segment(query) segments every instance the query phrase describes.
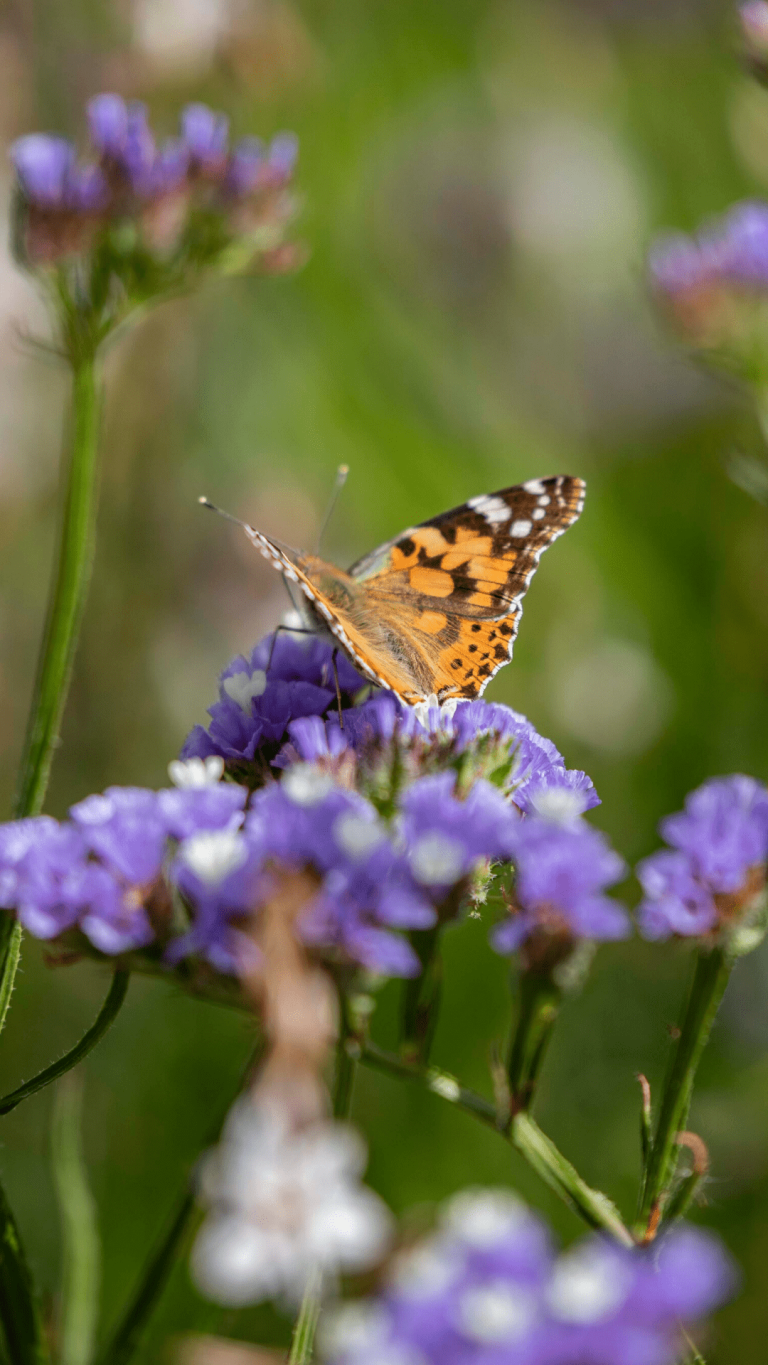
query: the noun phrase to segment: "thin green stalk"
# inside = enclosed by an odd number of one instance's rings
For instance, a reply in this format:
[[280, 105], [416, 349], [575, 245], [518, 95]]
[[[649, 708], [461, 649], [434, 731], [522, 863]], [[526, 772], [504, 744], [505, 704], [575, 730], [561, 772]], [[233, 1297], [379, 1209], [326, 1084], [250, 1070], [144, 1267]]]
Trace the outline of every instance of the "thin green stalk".
[[[58, 551], [28, 721], [13, 812], [15, 819], [37, 814], [42, 807], [69, 687], [80, 624], [92, 566], [96, 496], [96, 470], [100, 409], [100, 396], [94, 347], [82, 343], [72, 361], [73, 380], [70, 436], [67, 449], [65, 479], [58, 533]], [[20, 926], [6, 916], [0, 930], [0, 1030], [4, 1024], [18, 965], [21, 934]]]
[[14, 808], [16, 818], [38, 813], [42, 807], [69, 687], [80, 624], [89, 582], [93, 556], [98, 442], [101, 401], [94, 348], [84, 344], [72, 362], [73, 376], [71, 429], [58, 540], [58, 553], [29, 717]]
[[101, 1263], [101, 1253], [96, 1204], [88, 1183], [81, 1138], [82, 1104], [82, 1085], [80, 1076], [70, 1076], [58, 1088], [53, 1115], [52, 1138], [52, 1166], [62, 1225], [64, 1260], [59, 1328], [58, 1365], [92, 1365], [98, 1316]]
[[130, 972], [119, 970], [114, 973], [109, 990], [97, 1018], [75, 1046], [62, 1057], [0, 1100], [0, 1116], [10, 1113], [17, 1105], [62, 1076], [78, 1064], [96, 1045], [112, 1025], [126, 997]]
[[699, 951], [684, 1017], [665, 1081], [660, 1110], [646, 1171], [640, 1207], [640, 1219], [645, 1224], [660, 1207], [674, 1177], [678, 1149], [677, 1134], [685, 1128], [696, 1071], [730, 975], [734, 960], [721, 948]]
[[0, 1320], [7, 1356], [12, 1365], [47, 1365], [49, 1356], [42, 1329], [33, 1283], [12, 1211], [0, 1185]]
[[333, 1113], [335, 1118], [344, 1119], [348, 1117], [350, 1112], [355, 1078], [360, 1052], [360, 1045], [351, 1026], [350, 1007], [344, 993], [339, 991], [339, 1034], [336, 1051], [336, 1066], [333, 1099]]
[[194, 1191], [188, 1186], [164, 1234], [144, 1267], [138, 1287], [117, 1329], [97, 1356], [97, 1365], [123, 1365], [134, 1355], [147, 1322], [160, 1298], [189, 1231], [196, 1203]]
[[365, 1064], [399, 1078], [415, 1080], [459, 1108], [502, 1133], [544, 1181], [592, 1227], [602, 1229], [624, 1245], [633, 1246], [634, 1242], [617, 1209], [605, 1195], [589, 1186], [527, 1113], [517, 1113], [506, 1127], [500, 1125], [498, 1111], [493, 1104], [459, 1084], [455, 1078], [434, 1068], [423, 1068], [412, 1065], [368, 1042], [363, 1048], [361, 1058]]
[[425, 1065], [428, 1061], [438, 1017], [442, 990], [442, 959], [440, 953], [441, 925], [431, 929], [413, 932], [410, 937], [421, 964], [420, 974], [407, 981], [404, 989], [400, 1047], [402, 1054], [410, 1060]]
[[518, 1017], [509, 1057], [508, 1078], [514, 1110], [528, 1110], [532, 1101], [539, 1071], [556, 1021], [562, 994], [549, 975], [530, 971], [521, 971], [519, 979], [519, 1002]]
[[315, 1270], [307, 1282], [297, 1320], [294, 1329], [288, 1365], [309, 1365], [313, 1358], [314, 1344], [322, 1303], [321, 1290], [322, 1284], [320, 1271]]

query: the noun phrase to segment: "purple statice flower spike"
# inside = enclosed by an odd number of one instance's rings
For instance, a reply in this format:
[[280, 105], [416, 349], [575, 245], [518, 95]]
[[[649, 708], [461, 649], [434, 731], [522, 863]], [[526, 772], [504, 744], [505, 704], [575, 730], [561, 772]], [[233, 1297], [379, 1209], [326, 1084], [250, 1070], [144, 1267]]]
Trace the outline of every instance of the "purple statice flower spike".
[[255, 137], [244, 137], [235, 144], [230, 157], [226, 178], [226, 189], [235, 198], [244, 198], [255, 190], [262, 182], [265, 163], [265, 151], [263, 141]]
[[91, 141], [94, 147], [101, 155], [114, 160], [120, 158], [124, 151], [128, 135], [129, 121], [128, 107], [122, 97], [113, 93], [102, 93], [91, 99], [86, 107]]
[[660, 1315], [676, 1315], [683, 1321], [700, 1319], [716, 1305], [730, 1299], [738, 1288], [739, 1278], [735, 1266], [716, 1237], [705, 1230], [682, 1224], [661, 1238], [655, 1258], [655, 1281], [652, 1305]]
[[156, 158], [156, 149], [154, 137], [149, 126], [146, 106], [139, 102], [132, 102], [127, 109], [127, 123], [124, 143], [120, 159], [124, 170], [135, 193], [145, 197], [150, 196], [154, 190], [154, 177]]
[[11, 146], [9, 154], [24, 194], [31, 204], [41, 209], [63, 209], [67, 207], [70, 176], [75, 162], [75, 149], [66, 139], [48, 134], [30, 134], [16, 140]]
[[684, 811], [670, 816], [661, 822], [660, 831], [668, 843], [687, 855], [697, 875], [716, 892], [733, 892], [739, 889], [749, 868], [768, 860], [768, 787], [752, 778], [738, 774], [730, 777], [712, 779], [687, 797]]
[[229, 122], [226, 116], [215, 112], [202, 103], [195, 103], [187, 106], [183, 111], [181, 117], [181, 139], [188, 152], [193, 164], [208, 171], [220, 168], [224, 163], [227, 151]]
[[291, 177], [298, 157], [299, 147], [299, 140], [295, 134], [288, 132], [283, 132], [276, 135], [270, 143], [267, 156], [267, 163], [272, 176], [282, 181], [287, 180]]
[[107, 955], [115, 955], [144, 947], [154, 939], [154, 930], [142, 905], [140, 895], [136, 890], [124, 886], [103, 867], [88, 863], [84, 880], [85, 906], [79, 917], [80, 928], [99, 951]]

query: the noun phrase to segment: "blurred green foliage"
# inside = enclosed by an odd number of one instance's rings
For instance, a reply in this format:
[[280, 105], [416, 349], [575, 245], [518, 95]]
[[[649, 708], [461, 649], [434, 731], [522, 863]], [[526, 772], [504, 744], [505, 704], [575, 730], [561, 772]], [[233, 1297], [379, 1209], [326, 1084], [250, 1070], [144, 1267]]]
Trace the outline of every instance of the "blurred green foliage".
[[[279, 581], [234, 532], [195, 507], [200, 492], [290, 542], [311, 545], [339, 461], [353, 471], [324, 548], [342, 564], [402, 528], [470, 496], [541, 474], [578, 472], [590, 483], [585, 516], [544, 561], [529, 597], [514, 664], [493, 682], [489, 696], [515, 705], [594, 779], [604, 802], [594, 816], [631, 863], [656, 846], [655, 822], [707, 775], [740, 770], [768, 777], [768, 511], [726, 478], [728, 457], [761, 453], [747, 397], [699, 372], [663, 334], [644, 295], [643, 250], [658, 227], [689, 227], [741, 196], [765, 193], [768, 169], [768, 101], [737, 69], [730, 6], [690, 0], [368, 0], [250, 0], [205, 52], [181, 61], [130, 45], [162, 3], [136, 5], [18, 0], [0, 19], [0, 122], [7, 138], [33, 127], [81, 131], [83, 99], [105, 87], [146, 98], [160, 124], [192, 97], [227, 109], [236, 132], [298, 131], [308, 265], [294, 278], [226, 282], [162, 308], [111, 353], [98, 556], [82, 646], [49, 802], [52, 813], [110, 783], [161, 784], [187, 730], [214, 697], [217, 671], [275, 623], [284, 606]], [[85, 1140], [104, 1242], [104, 1323], [114, 1322], [212, 1124], [233, 1093], [251, 1043], [248, 1021], [153, 982], [134, 981], [118, 1024], [85, 1065]], [[537, 1116], [582, 1173], [633, 1212], [638, 1166], [639, 1069], [657, 1086], [690, 963], [685, 950], [634, 943], [601, 949], [583, 997], [568, 1004], [546, 1064]], [[713, 1176], [699, 1218], [722, 1233], [744, 1267], [744, 1293], [721, 1317], [707, 1354], [711, 1365], [760, 1359], [768, 1328], [768, 951], [740, 963], [702, 1068], [691, 1123], [711, 1147]], [[57, 442], [64, 400], [63, 373], [47, 355], [17, 351], [8, 320], [30, 306], [7, 261], [1, 274], [3, 447], [0, 458], [1, 794], [9, 803], [51, 560]], [[370, 1139], [372, 1181], [397, 1210], [422, 1219], [431, 1203], [463, 1184], [511, 1181], [571, 1239], [580, 1229], [503, 1143], [440, 1100], [370, 1073], [359, 1076], [353, 1115]], [[9, 1089], [71, 1044], [93, 1018], [108, 983], [91, 964], [52, 969], [28, 938], [0, 1057], [2, 1089]], [[486, 948], [487, 925], [471, 920], [446, 936], [447, 986], [435, 1059], [487, 1092], [490, 1050], [509, 1025], [507, 966]], [[3, 1120], [0, 1169], [49, 1300], [58, 1280], [59, 1245], [49, 1161], [50, 1094], [41, 1094]], [[142, 1361], [167, 1361], [173, 1335], [189, 1330], [284, 1342], [289, 1325], [273, 1312], [225, 1313], [196, 1296], [181, 1262], [154, 1318]], [[397, 990], [382, 996], [376, 1031], [390, 1042]], [[195, 6], [168, 2], [193, 47]]]

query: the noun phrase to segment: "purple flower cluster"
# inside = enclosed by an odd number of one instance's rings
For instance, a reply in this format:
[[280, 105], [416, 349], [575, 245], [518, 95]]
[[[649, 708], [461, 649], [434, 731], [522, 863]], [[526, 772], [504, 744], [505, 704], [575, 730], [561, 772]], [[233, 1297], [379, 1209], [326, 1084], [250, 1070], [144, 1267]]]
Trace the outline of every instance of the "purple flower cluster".
[[553, 743], [540, 735], [525, 717], [505, 706], [478, 701], [459, 704], [453, 713], [436, 707], [419, 711], [402, 706], [392, 693], [381, 693], [343, 716], [343, 732], [336, 711], [329, 711], [324, 727], [300, 722], [289, 726], [290, 741], [276, 761], [278, 767], [299, 760], [327, 762], [337, 766], [342, 754], [355, 754], [359, 785], [375, 800], [389, 791], [394, 773], [397, 784], [404, 785], [417, 775], [449, 769], [456, 773], [463, 788], [478, 778], [485, 778], [503, 790], [523, 813], [580, 814], [600, 803], [590, 778], [579, 770], [569, 770]]
[[685, 1346], [683, 1331], [732, 1296], [736, 1282], [732, 1265], [716, 1238], [698, 1229], [679, 1225], [648, 1249], [629, 1250], [598, 1236], [590, 1236], [557, 1256], [545, 1225], [506, 1190], [468, 1190], [449, 1201], [438, 1233], [401, 1257], [379, 1297], [350, 1304], [337, 1312], [325, 1332], [328, 1365], [375, 1365], [389, 1361], [412, 1365], [674, 1365]]
[[738, 917], [763, 889], [768, 851], [768, 787], [743, 774], [709, 780], [687, 797], [684, 810], [661, 821], [660, 832], [672, 849], [657, 852], [641, 862], [636, 871], [645, 895], [638, 912], [640, 931], [648, 940], [664, 939], [672, 935], [689, 936], [703, 935]]
[[[256, 645], [248, 660], [241, 656], [232, 661], [220, 676], [219, 699], [209, 710], [211, 721], [207, 729], [196, 725], [183, 745], [181, 758], [222, 756], [229, 770], [253, 786], [260, 785], [269, 775], [269, 767], [296, 718], [325, 716], [337, 704], [331, 646], [316, 638], [282, 633], [268, 636]], [[367, 684], [341, 654], [337, 656], [336, 665], [343, 705], [348, 706], [355, 694]]]
[[0, 826], [0, 905], [16, 912], [23, 926], [36, 937], [49, 940], [77, 927], [100, 953], [119, 954], [151, 943], [157, 932], [147, 911], [162, 871], [169, 840], [183, 840], [202, 831], [225, 831], [241, 821], [246, 791], [235, 786], [219, 784], [207, 787], [155, 792], [137, 788], [110, 788], [102, 795], [92, 795], [71, 808], [69, 821], [60, 823], [45, 815]]
[[689, 321], [703, 325], [727, 321], [712, 306], [711, 297], [714, 291], [723, 290], [748, 295], [763, 294], [768, 288], [768, 202], [746, 201], [732, 207], [724, 216], [693, 236], [673, 232], [659, 238], [650, 252], [648, 264], [652, 287]]
[[[258, 200], [263, 212], [265, 197], [273, 197], [290, 182], [298, 150], [295, 136], [283, 132], [266, 147], [256, 138], [245, 137], [230, 147], [227, 118], [202, 104], [191, 104], [182, 111], [179, 135], [158, 144], [149, 123], [145, 104], [125, 102], [118, 94], [103, 93], [90, 100], [87, 111], [93, 158], [79, 162], [75, 145], [60, 136], [36, 133], [21, 137], [9, 149], [26, 214], [26, 258], [34, 265], [88, 249], [98, 228], [128, 217], [147, 220], [147, 209], [175, 200], [193, 206], [218, 209], [220, 214], [239, 212], [244, 204]], [[151, 218], [154, 237], [177, 241], [185, 215], [158, 215], [157, 210]]]

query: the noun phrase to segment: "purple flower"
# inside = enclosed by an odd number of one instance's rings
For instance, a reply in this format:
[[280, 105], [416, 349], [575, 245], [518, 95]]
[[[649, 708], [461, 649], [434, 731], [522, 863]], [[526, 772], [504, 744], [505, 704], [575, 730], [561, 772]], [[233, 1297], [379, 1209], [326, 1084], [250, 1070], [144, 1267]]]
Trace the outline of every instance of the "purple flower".
[[489, 783], [480, 779], [474, 783], [463, 801], [456, 796], [456, 774], [447, 772], [418, 779], [404, 794], [398, 824], [400, 836], [406, 849], [412, 874], [417, 883], [430, 889], [433, 895], [443, 894], [470, 874], [480, 862], [507, 857], [513, 844], [514, 828], [520, 821], [500, 792]]
[[675, 1365], [684, 1344], [682, 1330], [732, 1296], [736, 1281], [732, 1264], [715, 1238], [695, 1228], [677, 1227], [650, 1249], [627, 1249], [594, 1235], [556, 1256], [546, 1227], [506, 1190], [469, 1190], [451, 1199], [438, 1232], [398, 1258], [388, 1284], [376, 1297], [343, 1307], [324, 1329], [329, 1365], [372, 1365], [379, 1361], [425, 1362], [429, 1365]]
[[752, 778], [740, 774], [710, 780], [687, 796], [684, 811], [665, 817], [660, 826], [661, 833], [676, 852], [659, 851], [642, 861], [636, 870], [645, 895], [637, 913], [642, 935], [650, 939], [703, 934], [717, 927], [723, 913], [726, 917], [743, 908], [741, 903], [718, 906], [716, 896], [729, 897], [745, 904], [762, 886], [768, 853], [768, 788]]
[[298, 157], [299, 143], [297, 136], [290, 132], [283, 132], [273, 138], [268, 151], [267, 163], [272, 176], [280, 181], [288, 180], [292, 174]]
[[167, 831], [156, 793], [140, 788], [108, 788], [103, 795], [90, 796], [71, 808], [70, 814], [87, 848], [128, 883], [140, 885], [152, 882], [162, 867]]
[[111, 93], [102, 93], [91, 99], [86, 107], [91, 140], [95, 149], [102, 155], [115, 159], [121, 157], [127, 141], [129, 121], [128, 109], [124, 100], [119, 95]]
[[192, 159], [193, 163], [205, 170], [218, 168], [223, 164], [227, 151], [229, 122], [225, 115], [216, 113], [201, 103], [189, 104], [183, 111], [181, 118], [181, 128], [182, 140]]
[[739, 6], [739, 16], [742, 32], [747, 42], [749, 55], [759, 59], [768, 56], [768, 3], [764, 0], [749, 0]]
[[263, 141], [256, 137], [246, 137], [237, 142], [232, 151], [227, 169], [226, 188], [236, 198], [244, 198], [253, 192], [259, 185], [262, 179], [265, 162], [265, 151]]
[[626, 937], [630, 930], [629, 919], [622, 907], [603, 893], [605, 887], [618, 880], [625, 870], [623, 860], [613, 851], [604, 835], [582, 821], [562, 825], [544, 818], [528, 817], [515, 825], [512, 847], [517, 873], [515, 888], [517, 912], [493, 931], [492, 944], [501, 953], [515, 952], [538, 928], [564, 934], [569, 938], [605, 941]]
[[[208, 710], [212, 720], [207, 730], [197, 725], [186, 739], [181, 758], [221, 755], [232, 766], [251, 765], [254, 785], [263, 780], [292, 721], [300, 717], [324, 715], [336, 702], [331, 646], [316, 638], [306, 640], [281, 633], [273, 644], [274, 636], [268, 636], [255, 647], [249, 659], [238, 657], [221, 674], [219, 700]], [[342, 698], [346, 702], [365, 685], [364, 680], [343, 657], [338, 656], [337, 668]]]
[[768, 287], [768, 204], [761, 201], [746, 201], [736, 205], [721, 219], [708, 226], [693, 238], [682, 234], [671, 234], [659, 238], [649, 254], [649, 269], [652, 285], [671, 298], [717, 284], [761, 291]]
[[75, 161], [75, 150], [71, 143], [60, 137], [44, 134], [30, 134], [15, 140], [10, 149], [10, 155], [21, 187], [27, 199], [38, 208], [51, 209], [64, 209], [68, 204], [70, 175]]
[[138, 194], [146, 197], [154, 191], [154, 172], [156, 157], [156, 146], [154, 137], [149, 126], [146, 106], [139, 102], [133, 102], [127, 108], [127, 118], [123, 145], [120, 156], [121, 164], [128, 178], [131, 188]]

